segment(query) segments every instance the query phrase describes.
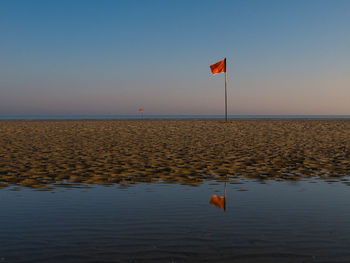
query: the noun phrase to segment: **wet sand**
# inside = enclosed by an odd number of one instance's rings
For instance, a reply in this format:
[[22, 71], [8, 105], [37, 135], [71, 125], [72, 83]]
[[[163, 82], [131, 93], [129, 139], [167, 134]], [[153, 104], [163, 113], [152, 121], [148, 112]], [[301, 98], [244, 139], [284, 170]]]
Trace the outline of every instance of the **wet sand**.
[[100, 120], [96, 121], [0, 121], [0, 187], [16, 185], [41, 188], [78, 183], [93, 184], [119, 184], [126, 185], [142, 182], [156, 182], [179, 183], [197, 185], [206, 180], [234, 180], [241, 177], [258, 179], [295, 180], [315, 176], [326, 179], [338, 178], [350, 174], [350, 120], [237, 120], [226, 123], [216, 120]]

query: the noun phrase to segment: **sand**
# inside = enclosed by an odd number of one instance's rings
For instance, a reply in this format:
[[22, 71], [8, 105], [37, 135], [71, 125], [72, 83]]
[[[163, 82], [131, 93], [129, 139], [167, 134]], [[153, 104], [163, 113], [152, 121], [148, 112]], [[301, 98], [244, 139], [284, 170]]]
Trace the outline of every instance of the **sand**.
[[350, 174], [350, 120], [237, 120], [226, 123], [216, 120], [117, 120], [105, 121], [0, 121], [0, 187], [17, 185], [38, 188], [76, 183], [81, 184], [116, 184], [128, 185], [141, 182], [155, 182], [178, 183], [197, 185], [206, 180], [233, 181], [238, 178], [251, 178], [261, 180], [295, 180], [315, 176], [326, 179], [337, 178]]

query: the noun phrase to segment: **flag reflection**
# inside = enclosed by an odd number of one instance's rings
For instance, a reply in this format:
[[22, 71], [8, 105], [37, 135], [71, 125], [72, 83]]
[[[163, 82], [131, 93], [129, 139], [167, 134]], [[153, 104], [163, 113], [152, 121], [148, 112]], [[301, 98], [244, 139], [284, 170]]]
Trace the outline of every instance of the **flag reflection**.
[[210, 202], [210, 205], [217, 207], [225, 211], [226, 209], [226, 183], [225, 181], [224, 196], [222, 196], [212, 195], [209, 204]]

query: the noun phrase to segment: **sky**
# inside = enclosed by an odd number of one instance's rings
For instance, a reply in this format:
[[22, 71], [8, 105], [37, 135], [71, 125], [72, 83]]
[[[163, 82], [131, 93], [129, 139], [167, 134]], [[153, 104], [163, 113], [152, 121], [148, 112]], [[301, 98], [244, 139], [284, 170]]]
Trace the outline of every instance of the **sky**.
[[230, 115], [276, 114], [281, 115], [350, 115], [350, 0], [285, 0], [199, 1], [163, 0], [156, 1], [48, 0], [1, 0], [0, 8], [0, 115], [98, 115], [111, 114], [115, 115], [136, 114], [141, 106], [145, 114], [162, 115], [224, 114], [224, 74], [211, 75], [209, 65], [227, 57], [228, 98], [228, 110]]

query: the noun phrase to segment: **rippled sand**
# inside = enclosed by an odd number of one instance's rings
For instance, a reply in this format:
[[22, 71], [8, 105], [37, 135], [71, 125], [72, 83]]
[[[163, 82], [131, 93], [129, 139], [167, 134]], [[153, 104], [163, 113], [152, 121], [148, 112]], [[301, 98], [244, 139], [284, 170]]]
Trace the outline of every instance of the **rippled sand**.
[[322, 178], [339, 177], [350, 174], [350, 120], [238, 120], [227, 123], [216, 120], [119, 120], [110, 121], [0, 121], [0, 187], [19, 185], [39, 188], [70, 183], [105, 184], [128, 184], [140, 182], [164, 181], [170, 183], [200, 184], [204, 180], [233, 180], [238, 177], [244, 177], [262, 179], [286, 179], [295, 180], [305, 177], [318, 176]]

